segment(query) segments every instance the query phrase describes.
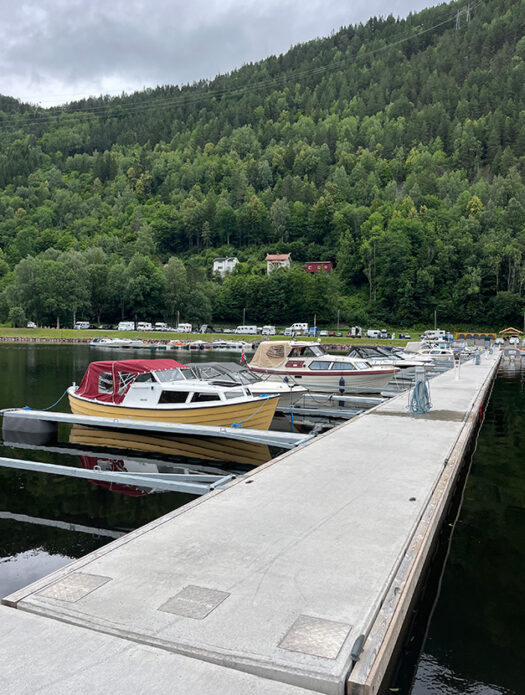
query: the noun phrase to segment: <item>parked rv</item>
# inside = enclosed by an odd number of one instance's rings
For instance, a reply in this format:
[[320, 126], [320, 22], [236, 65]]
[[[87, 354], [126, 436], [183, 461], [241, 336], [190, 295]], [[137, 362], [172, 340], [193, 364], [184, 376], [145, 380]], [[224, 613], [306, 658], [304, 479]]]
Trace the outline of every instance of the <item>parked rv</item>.
[[140, 331], [152, 331], [153, 327], [151, 323], [149, 322], [138, 322], [137, 325], [137, 330]]
[[117, 327], [117, 330], [122, 331], [131, 331], [135, 330], [135, 325], [133, 321], [120, 321]]
[[76, 321], [74, 325], [74, 329], [79, 329], [77, 330], [85, 329], [89, 329], [90, 327], [90, 322], [88, 321]]
[[276, 330], [275, 326], [268, 325], [262, 327], [262, 335], [276, 335]]
[[179, 332], [187, 333], [191, 333], [192, 331], [192, 324], [186, 323], [179, 323], [176, 330]]
[[234, 332], [237, 334], [242, 334], [255, 335], [259, 332], [256, 325], [241, 325], [236, 328]]

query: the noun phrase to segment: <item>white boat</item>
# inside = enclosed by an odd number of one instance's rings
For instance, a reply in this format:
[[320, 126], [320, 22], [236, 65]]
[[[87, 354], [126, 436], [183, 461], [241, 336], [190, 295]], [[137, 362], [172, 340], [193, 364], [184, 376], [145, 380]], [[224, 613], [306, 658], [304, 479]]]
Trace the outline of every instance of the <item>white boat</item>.
[[402, 351], [391, 351], [379, 346], [357, 345], [352, 345], [346, 355], [358, 359], [363, 359], [373, 366], [379, 365], [397, 367], [400, 369], [423, 366], [434, 363], [431, 357], [423, 355], [411, 355]]
[[141, 340], [137, 340], [121, 338], [95, 338], [89, 343], [90, 347], [105, 348], [143, 348], [147, 345]]
[[332, 393], [343, 393], [358, 390], [384, 388], [399, 371], [397, 367], [377, 365], [372, 367], [366, 360], [343, 356], [328, 355], [319, 344], [312, 342], [265, 341], [260, 344], [248, 367], [255, 374], [279, 378], [286, 382], [298, 384], [312, 391]]
[[208, 363], [198, 363], [189, 365], [197, 378], [209, 380], [214, 384], [229, 385], [242, 384], [255, 396], [267, 395], [279, 395], [279, 407], [290, 407], [308, 392], [303, 386], [268, 377], [261, 379], [260, 375], [255, 374], [249, 369], [231, 362], [210, 362]]
[[71, 410], [74, 414], [168, 422], [218, 426], [237, 426], [268, 430], [277, 404], [277, 396], [256, 397], [240, 384], [225, 386], [195, 379], [191, 371], [184, 365], [169, 359], [131, 360], [91, 362], [79, 386], [74, 385], [67, 389]]
[[240, 340], [236, 341], [222, 340], [216, 340], [211, 343], [211, 349], [215, 350], [226, 351], [252, 351], [252, 344]]

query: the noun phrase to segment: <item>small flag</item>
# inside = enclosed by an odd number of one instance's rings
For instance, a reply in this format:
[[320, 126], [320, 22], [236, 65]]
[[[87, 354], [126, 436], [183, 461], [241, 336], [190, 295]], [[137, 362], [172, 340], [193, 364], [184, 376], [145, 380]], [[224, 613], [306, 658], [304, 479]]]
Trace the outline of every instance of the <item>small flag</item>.
[[247, 361], [245, 355], [243, 347], [241, 350], [240, 363], [242, 365], [247, 363]]

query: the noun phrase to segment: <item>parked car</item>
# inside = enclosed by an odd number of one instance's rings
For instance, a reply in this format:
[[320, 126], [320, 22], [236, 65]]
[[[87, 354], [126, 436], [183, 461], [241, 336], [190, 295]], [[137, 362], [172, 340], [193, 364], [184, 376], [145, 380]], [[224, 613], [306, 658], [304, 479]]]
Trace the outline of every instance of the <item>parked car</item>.
[[327, 337], [328, 335], [328, 331], [326, 330], [321, 330], [319, 333], [320, 336], [323, 337]]
[[37, 328], [36, 324], [32, 321], [28, 321], [26, 327], [29, 328]]
[[335, 337], [336, 334], [335, 331], [329, 331], [328, 334], [329, 337]]

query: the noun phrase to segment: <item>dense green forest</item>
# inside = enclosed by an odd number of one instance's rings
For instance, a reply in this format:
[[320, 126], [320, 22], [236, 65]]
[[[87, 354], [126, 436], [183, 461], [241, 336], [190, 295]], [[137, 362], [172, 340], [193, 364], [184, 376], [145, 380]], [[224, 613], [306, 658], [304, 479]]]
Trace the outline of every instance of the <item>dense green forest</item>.
[[[406, 324], [430, 320], [436, 308], [442, 321], [490, 326], [520, 321], [525, 305], [525, 3], [518, 0], [481, 0], [456, 22], [461, 3], [443, 4], [398, 21], [392, 16], [349, 27], [216, 79], [182, 87], [166, 86], [116, 98], [91, 98], [59, 108], [41, 109], [0, 95], [0, 320], [28, 318], [41, 323], [71, 323], [73, 316], [106, 322], [127, 318], [173, 321], [178, 311], [182, 320], [240, 322], [244, 308], [248, 323], [310, 320], [315, 313], [320, 324], [333, 322], [339, 310], [342, 321], [365, 324], [375, 321]], [[212, 260], [218, 256], [237, 256], [241, 262], [225, 280], [212, 276]], [[267, 252], [291, 254], [293, 266], [267, 275], [264, 259]], [[306, 274], [305, 261], [331, 260], [336, 268], [330, 275]]]

